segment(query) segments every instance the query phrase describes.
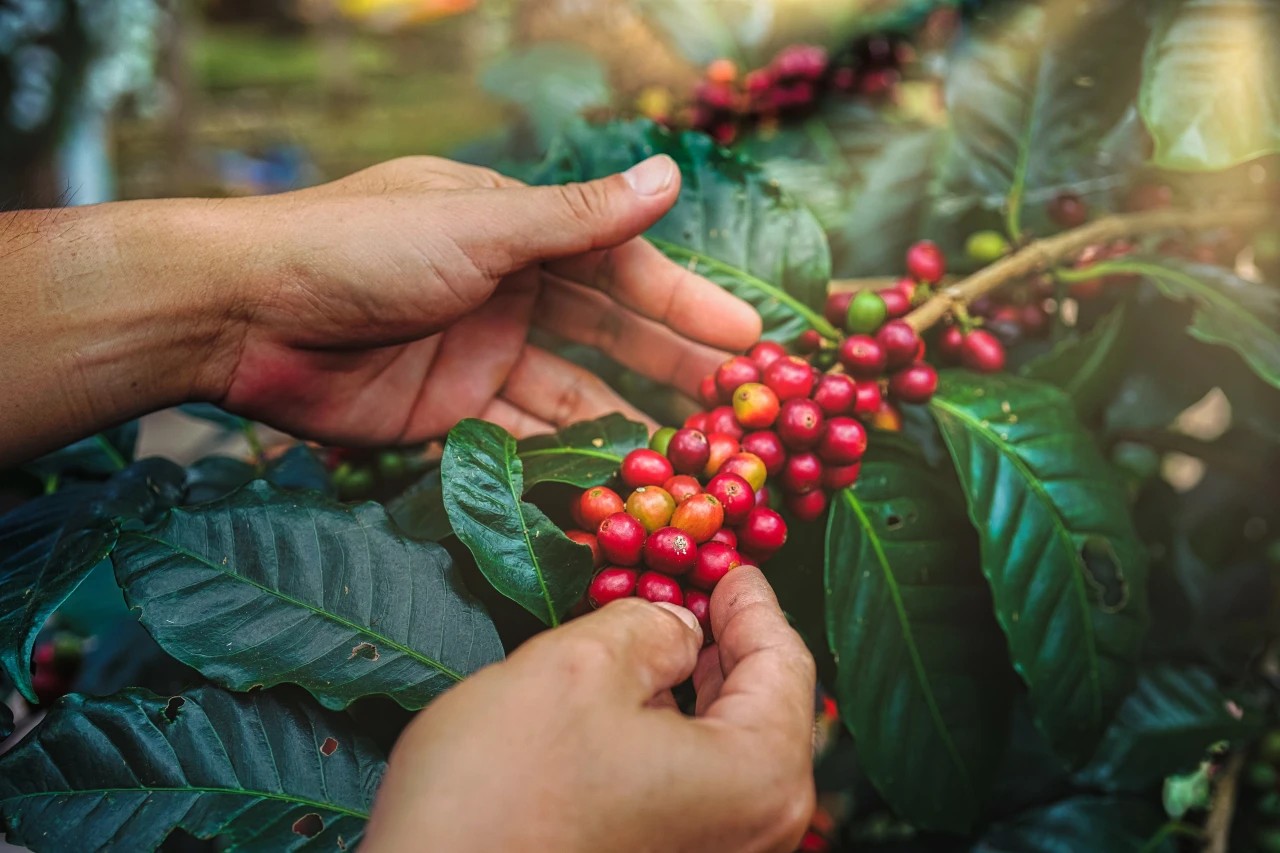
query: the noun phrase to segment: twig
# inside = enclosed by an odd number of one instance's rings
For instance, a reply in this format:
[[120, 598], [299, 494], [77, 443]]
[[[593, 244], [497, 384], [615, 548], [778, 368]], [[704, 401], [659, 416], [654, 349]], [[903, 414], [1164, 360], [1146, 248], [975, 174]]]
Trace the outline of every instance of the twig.
[[1217, 782], [1205, 827], [1205, 853], [1225, 853], [1229, 850], [1230, 832], [1235, 810], [1239, 782], [1245, 763], [1245, 754], [1242, 750], [1233, 753]]

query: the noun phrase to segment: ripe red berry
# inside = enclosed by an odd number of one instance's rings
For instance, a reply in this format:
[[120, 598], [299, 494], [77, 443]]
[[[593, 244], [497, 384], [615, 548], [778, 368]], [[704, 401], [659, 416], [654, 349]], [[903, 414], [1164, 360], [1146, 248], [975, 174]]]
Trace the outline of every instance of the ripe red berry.
[[648, 568], [671, 575], [680, 575], [692, 569], [697, 561], [698, 549], [689, 533], [672, 526], [658, 529], [648, 536], [643, 547], [643, 561]]
[[671, 519], [671, 525], [689, 534], [696, 544], [706, 543], [724, 524], [724, 508], [714, 496], [704, 493], [690, 499], [678, 506]]
[[1088, 218], [1088, 207], [1078, 194], [1071, 192], [1062, 192], [1049, 202], [1048, 211], [1050, 219], [1061, 228], [1074, 228], [1084, 224]]
[[734, 454], [740, 451], [740, 445], [738, 440], [735, 436], [713, 432], [708, 435], [710, 450], [708, 461], [702, 472], [704, 477], [709, 478], [718, 473], [725, 460]]
[[761, 371], [758, 365], [749, 358], [742, 356], [735, 356], [721, 364], [717, 369], [715, 375], [716, 385], [723, 400], [730, 400], [734, 392], [740, 385], [760, 381]]
[[755, 490], [747, 480], [737, 474], [723, 472], [713, 477], [705, 490], [720, 502], [724, 511], [724, 524], [736, 525], [742, 522], [755, 505]]
[[640, 562], [642, 548], [647, 534], [641, 522], [625, 512], [619, 512], [608, 517], [600, 524], [597, 534], [597, 541], [607, 563], [623, 566], [634, 566]]
[[698, 412], [687, 417], [682, 426], [684, 429], [690, 429], [705, 433], [707, 432], [708, 415], [707, 412]]
[[669, 493], [677, 505], [691, 497], [702, 492], [701, 483], [693, 476], [680, 474], [671, 478], [663, 485], [663, 489]]
[[572, 515], [575, 521], [580, 527], [589, 532], [597, 530], [603, 520], [612, 515], [624, 511], [623, 499], [613, 490], [603, 486], [597, 486], [584, 491], [572, 507]]
[[738, 423], [748, 429], [763, 429], [771, 426], [777, 417], [780, 403], [776, 395], [769, 387], [759, 383], [748, 383], [738, 387], [733, 396], [733, 409]]
[[745, 479], [753, 491], [762, 487], [767, 479], [767, 469], [763, 461], [753, 454], [746, 452], [739, 452], [729, 457], [721, 466], [717, 476], [721, 474], [733, 474]]
[[1030, 337], [1040, 337], [1048, 331], [1049, 323], [1049, 318], [1043, 307], [1038, 304], [1029, 304], [1022, 307], [1019, 314], [1019, 323], [1023, 332]]
[[701, 380], [698, 391], [698, 398], [702, 405], [707, 408], [715, 407], [721, 403], [721, 398], [720, 391], [716, 383], [715, 375], [708, 375]]
[[824, 309], [824, 316], [827, 321], [837, 328], [844, 328], [849, 306], [854, 296], [853, 291], [828, 294]]
[[878, 291], [885, 305], [888, 318], [892, 319], [904, 316], [910, 311], [911, 302], [904, 290], [894, 287]]
[[875, 382], [858, 382], [853, 413], [860, 416], [869, 416], [874, 414], [880, 407], [882, 400], [882, 394], [879, 384]]
[[923, 362], [917, 362], [893, 374], [889, 381], [889, 393], [897, 400], [905, 403], [920, 404], [927, 403], [937, 390], [938, 378], [936, 371], [931, 365]]
[[862, 424], [852, 418], [834, 418], [827, 422], [827, 428], [818, 446], [818, 454], [823, 462], [833, 465], [848, 465], [859, 461], [865, 453], [867, 446], [867, 433]]
[[707, 593], [697, 589], [687, 589], [683, 592], [685, 597], [684, 606], [692, 612], [702, 628], [704, 639], [704, 646], [712, 641], [712, 631], [710, 617], [710, 597]]
[[802, 358], [791, 356], [776, 361], [765, 370], [764, 382], [777, 396], [779, 400], [784, 402], [794, 399], [807, 397], [811, 392], [814, 382], [813, 367]]
[[727, 527], [723, 527], [718, 531], [713, 536], [709, 543], [719, 543], [724, 544], [736, 549], [737, 543], [737, 535], [735, 531]]
[[822, 337], [816, 330], [808, 329], [801, 333], [792, 344], [796, 351], [802, 353], [812, 353], [818, 351], [821, 347], [822, 341]]
[[905, 276], [900, 278], [895, 283], [894, 288], [902, 293], [910, 304], [913, 300], [919, 284], [911, 277]]
[[698, 474], [704, 469], [710, 454], [710, 445], [706, 435], [701, 431], [690, 429], [680, 429], [672, 436], [667, 448], [667, 455], [675, 472], [682, 474]]
[[742, 451], [753, 454], [761, 459], [765, 466], [767, 476], [774, 476], [780, 473], [786, 458], [786, 452], [781, 440], [775, 432], [768, 430], [749, 433], [742, 438], [741, 445]]
[[787, 532], [785, 521], [776, 511], [762, 506], [757, 506], [749, 515], [747, 521], [737, 529], [740, 546], [756, 556], [766, 558], [782, 547], [786, 540]]
[[590, 548], [592, 556], [593, 566], [597, 568], [603, 564], [603, 556], [601, 552], [595, 535], [583, 530], [571, 530], [566, 532], [566, 537], [578, 544], [584, 545]]
[[829, 491], [834, 491], [852, 486], [856, 481], [860, 472], [861, 463], [857, 462], [850, 465], [836, 466], [824, 466], [822, 474], [822, 487]]
[[884, 372], [886, 364], [886, 353], [876, 340], [866, 335], [854, 335], [847, 338], [841, 343], [838, 355], [839, 360], [847, 372], [859, 381], [874, 379]]
[[824, 418], [822, 411], [817, 403], [808, 399], [794, 399], [783, 405], [776, 426], [776, 430], [784, 445], [790, 450], [799, 450], [811, 447], [817, 442], [823, 430]]
[[609, 567], [596, 574], [590, 583], [587, 595], [592, 608], [599, 608], [612, 601], [633, 596], [636, 590], [638, 573], [635, 569], [617, 567]]
[[947, 363], [955, 364], [960, 362], [964, 339], [965, 335], [958, 326], [952, 325], [946, 327], [938, 337], [937, 342], [937, 353]]
[[895, 404], [884, 400], [878, 409], [871, 417], [869, 422], [872, 428], [884, 432], [901, 432], [903, 425], [903, 418], [901, 412]]
[[748, 357], [763, 371], [771, 364], [779, 359], [787, 356], [787, 351], [782, 345], [772, 341], [761, 341], [753, 346], [748, 352]]
[[1005, 351], [1003, 345], [992, 335], [984, 330], [979, 329], [971, 332], [965, 337], [962, 353], [962, 362], [965, 367], [979, 372], [994, 373], [1003, 369], [1005, 362]]
[[819, 379], [813, 392], [812, 399], [827, 417], [846, 414], [852, 411], [857, 389], [856, 384], [852, 378], [843, 374], [824, 374]]
[[817, 455], [811, 452], [792, 454], [788, 459], [782, 475], [782, 485], [787, 492], [793, 494], [802, 494], [818, 488], [821, 484], [823, 467]]
[[756, 495], [756, 506], [771, 506], [771, 493], [770, 489], [767, 485], [757, 490]]
[[636, 579], [636, 596], [647, 601], [664, 601], [670, 604], [684, 605], [684, 591], [680, 587], [680, 582], [669, 575], [665, 575], [660, 572], [645, 572]]
[[906, 260], [907, 272], [916, 280], [932, 284], [937, 282], [943, 277], [946, 267], [946, 262], [944, 254], [936, 244], [930, 241], [920, 241], [911, 246], [908, 250]]
[[634, 489], [643, 486], [660, 486], [675, 473], [670, 460], [661, 454], [647, 448], [630, 451], [623, 459], [620, 470], [621, 481], [628, 487]]
[[921, 342], [919, 337], [913, 328], [902, 320], [891, 320], [879, 329], [876, 335], [876, 340], [883, 350], [886, 358], [886, 366], [890, 371], [907, 365], [915, 358]]
[[626, 502], [626, 512], [641, 523], [649, 533], [667, 525], [676, 507], [675, 499], [664, 489], [656, 486], [647, 486], [634, 490]]
[[729, 571], [743, 564], [742, 556], [732, 547], [721, 543], [711, 542], [699, 548], [697, 563], [687, 580], [690, 585], [708, 591], [712, 590]]
[[718, 407], [708, 413], [706, 433], [710, 434], [717, 433], [729, 435], [736, 439], [740, 439], [744, 434], [744, 429], [738, 421], [733, 408], [727, 405]]
[[802, 521], [811, 522], [821, 518], [828, 508], [828, 497], [826, 492], [821, 489], [816, 489], [800, 494], [793, 493], [786, 496], [787, 509], [797, 518]]

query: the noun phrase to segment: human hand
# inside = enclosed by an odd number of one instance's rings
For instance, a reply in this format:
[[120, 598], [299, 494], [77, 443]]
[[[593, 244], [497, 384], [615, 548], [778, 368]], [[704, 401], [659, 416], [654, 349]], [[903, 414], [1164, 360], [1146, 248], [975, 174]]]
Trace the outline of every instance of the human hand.
[[[624, 851], [794, 851], [814, 806], [811, 760], [815, 673], [811, 656], [780, 610], [771, 589], [758, 569], [743, 566], [727, 574], [711, 597], [711, 620], [718, 643], [702, 648], [701, 629], [685, 609], [627, 598], [532, 639], [504, 662], [484, 670], [444, 695], [413, 721], [397, 742], [362, 849]], [[696, 717], [684, 717], [674, 708], [669, 689], [692, 675], [697, 693]]]

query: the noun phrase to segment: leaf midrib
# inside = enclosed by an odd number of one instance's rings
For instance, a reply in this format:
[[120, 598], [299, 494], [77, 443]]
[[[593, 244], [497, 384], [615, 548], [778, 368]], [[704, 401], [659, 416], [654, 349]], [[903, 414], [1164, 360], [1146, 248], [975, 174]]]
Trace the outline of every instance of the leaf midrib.
[[[560, 620], [548, 589], [541, 564], [530, 537], [522, 496], [523, 488], [523, 467], [515, 440], [509, 434], [503, 438], [503, 447], [508, 488], [513, 500], [522, 535], [548, 614], [550, 627], [557, 627]], [[521, 467], [518, 473], [515, 467], [518, 463]], [[516, 483], [518, 478], [520, 482], [519, 488]]]
[[555, 447], [553, 448], [543, 448], [525, 451], [520, 451], [516, 454], [523, 459], [536, 456], [555, 455], [580, 455], [620, 463], [623, 457], [602, 451], [565, 447]]
[[233, 795], [258, 799], [284, 802], [318, 809], [368, 821], [370, 813], [357, 811], [336, 805], [280, 793], [243, 789], [199, 786], [175, 787], [154, 787], [146, 786], [135, 788], [116, 787], [110, 788], [89, 788], [65, 790], [48, 790], [2, 797], [0, 801], [9, 802], [30, 799], [65, 796], [82, 796], [120, 794], [188, 794]]

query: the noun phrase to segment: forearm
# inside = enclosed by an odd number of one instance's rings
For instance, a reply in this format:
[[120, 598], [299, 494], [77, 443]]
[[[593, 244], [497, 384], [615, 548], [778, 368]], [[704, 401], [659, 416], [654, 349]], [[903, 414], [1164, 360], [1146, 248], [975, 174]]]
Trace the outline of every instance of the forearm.
[[61, 210], [25, 211], [0, 215], [0, 381], [0, 468], [28, 459], [113, 424], [172, 404], [217, 396], [219, 378], [229, 376], [235, 356], [242, 276], [228, 275], [228, 270], [253, 268], [234, 232], [242, 226], [233, 211], [222, 211], [212, 201], [181, 201], [113, 204]]

